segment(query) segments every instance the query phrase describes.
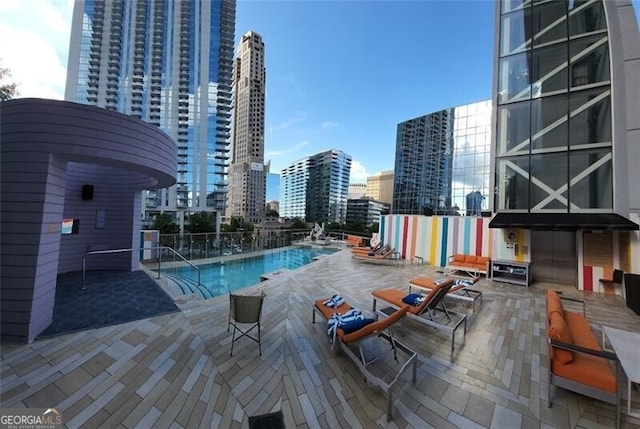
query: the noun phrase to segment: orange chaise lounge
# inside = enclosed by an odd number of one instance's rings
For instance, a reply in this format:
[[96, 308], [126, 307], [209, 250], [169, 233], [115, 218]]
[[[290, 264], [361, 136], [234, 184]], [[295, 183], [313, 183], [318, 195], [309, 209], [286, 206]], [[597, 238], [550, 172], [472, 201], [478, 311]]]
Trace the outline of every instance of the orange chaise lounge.
[[352, 258], [362, 261], [370, 261], [374, 262], [389, 261], [396, 261], [391, 258], [395, 250], [395, 249], [388, 245], [384, 245], [377, 251], [372, 255], [368, 253], [360, 252], [356, 253], [352, 253]]
[[[446, 297], [470, 303], [472, 304], [472, 313], [475, 314], [476, 308], [476, 301], [480, 300], [480, 307], [482, 304], [482, 291], [470, 288], [480, 279], [476, 277], [468, 279], [451, 279], [453, 283], [451, 288]], [[428, 292], [430, 292], [436, 282], [442, 282], [442, 279], [435, 280], [428, 277], [419, 277], [409, 280], [409, 290], [411, 294], [412, 287]]]
[[[464, 340], [466, 332], [466, 315], [450, 311], [446, 307], [443, 300], [450, 290], [455, 279], [445, 278], [444, 281], [434, 281], [429, 293], [427, 294], [419, 305], [411, 305], [406, 313], [407, 318], [424, 324], [434, 328], [450, 333], [451, 347], [450, 357], [453, 358], [456, 331], [461, 327], [463, 328], [462, 344], [464, 345]], [[373, 310], [376, 312], [377, 300], [383, 301], [392, 307], [381, 309], [378, 311], [386, 313], [390, 310], [402, 308], [408, 304], [402, 299], [408, 298], [407, 293], [395, 288], [373, 290]]]
[[[392, 410], [392, 394], [391, 390], [405, 370], [412, 366], [412, 384], [416, 383], [417, 359], [417, 353], [395, 339], [390, 328], [394, 324], [402, 318], [410, 308], [407, 304], [389, 316], [367, 324], [352, 332], [347, 333], [340, 326], [336, 330], [336, 337], [332, 349], [338, 344], [342, 351], [350, 358], [363, 374], [368, 384], [379, 388], [387, 394], [387, 421], [391, 420]], [[316, 313], [320, 314], [327, 322], [335, 313], [344, 314], [353, 308], [346, 301], [337, 307], [329, 307], [324, 304], [327, 300], [318, 300], [314, 302], [313, 316], [312, 320], [315, 324]], [[383, 343], [386, 347], [372, 347], [371, 341], [363, 341], [372, 338], [379, 339], [374, 343]]]

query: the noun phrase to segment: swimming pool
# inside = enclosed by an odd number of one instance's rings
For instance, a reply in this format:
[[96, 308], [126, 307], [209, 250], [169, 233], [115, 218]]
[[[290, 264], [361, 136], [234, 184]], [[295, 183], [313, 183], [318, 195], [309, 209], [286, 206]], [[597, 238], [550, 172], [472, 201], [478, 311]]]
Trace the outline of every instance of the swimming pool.
[[183, 279], [190, 279], [193, 284], [189, 285], [192, 292], [199, 292], [206, 298], [217, 296], [259, 283], [261, 274], [270, 273], [282, 269], [295, 269], [312, 262], [317, 256], [335, 253], [339, 249], [311, 247], [294, 247], [247, 258], [202, 265], [199, 265], [201, 286], [194, 290], [196, 275], [192, 267], [182, 267], [163, 270], [165, 274], [169, 273], [174, 280]]

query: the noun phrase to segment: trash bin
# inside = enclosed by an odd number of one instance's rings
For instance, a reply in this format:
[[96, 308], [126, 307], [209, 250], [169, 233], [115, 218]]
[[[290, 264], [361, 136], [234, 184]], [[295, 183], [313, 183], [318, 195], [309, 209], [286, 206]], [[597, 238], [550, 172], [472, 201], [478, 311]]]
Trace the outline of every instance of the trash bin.
[[626, 298], [626, 303], [629, 308], [633, 310], [636, 314], [640, 315], [640, 275], [634, 274], [624, 273], [624, 283]]

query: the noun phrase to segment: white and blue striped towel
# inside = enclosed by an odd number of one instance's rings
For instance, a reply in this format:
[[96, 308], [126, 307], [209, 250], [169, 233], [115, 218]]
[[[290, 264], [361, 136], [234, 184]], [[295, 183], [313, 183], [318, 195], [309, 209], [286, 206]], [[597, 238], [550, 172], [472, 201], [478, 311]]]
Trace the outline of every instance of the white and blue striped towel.
[[353, 308], [342, 314], [336, 313], [332, 314], [328, 321], [328, 334], [330, 342], [333, 343], [335, 339], [337, 329], [342, 325], [346, 323], [351, 322], [355, 320], [360, 320], [365, 318], [361, 311], [357, 309]]
[[339, 295], [335, 294], [328, 300], [323, 302], [324, 305], [331, 308], [336, 308], [342, 305], [345, 301], [343, 297]]
[[470, 280], [462, 279], [458, 279], [454, 281], [452, 286], [463, 285], [465, 289], [466, 288], [473, 286], [474, 282]]

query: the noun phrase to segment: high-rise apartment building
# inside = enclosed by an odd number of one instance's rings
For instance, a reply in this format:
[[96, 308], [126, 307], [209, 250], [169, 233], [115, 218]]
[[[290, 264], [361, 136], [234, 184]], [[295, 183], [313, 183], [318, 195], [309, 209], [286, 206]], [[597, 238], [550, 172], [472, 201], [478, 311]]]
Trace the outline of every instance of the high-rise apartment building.
[[351, 157], [343, 152], [334, 149], [304, 158], [281, 171], [280, 197], [280, 215], [287, 219], [300, 218], [308, 222], [333, 222], [344, 223], [346, 219], [347, 203], [351, 164]]
[[392, 203], [393, 195], [393, 187], [394, 173], [391, 169], [390, 171], [381, 171], [371, 176], [367, 177], [366, 190], [365, 196], [366, 196], [378, 201], [384, 202], [390, 205]]
[[235, 25], [235, 0], [119, 0], [77, 0], [74, 6], [65, 96], [66, 100], [97, 106], [131, 115], [158, 126], [176, 141], [178, 149], [177, 184], [167, 189], [146, 192], [143, 204], [147, 221], [162, 211], [178, 214], [180, 219], [187, 212], [222, 212], [225, 207], [231, 124], [233, 52]]
[[266, 74], [264, 64], [264, 42], [259, 34], [249, 31], [243, 35], [238, 51], [233, 70], [233, 89], [234, 97], [233, 120], [233, 142], [228, 181], [229, 185], [227, 217], [240, 218], [247, 222], [254, 223], [260, 222], [264, 218], [266, 186], [266, 171], [264, 163], [264, 138]]
[[491, 100], [478, 102], [446, 109], [400, 123], [397, 129], [397, 133], [392, 212], [398, 214], [479, 214], [476, 197], [472, 211], [467, 209], [467, 196], [474, 191], [482, 195], [481, 211], [489, 208], [491, 132]]

